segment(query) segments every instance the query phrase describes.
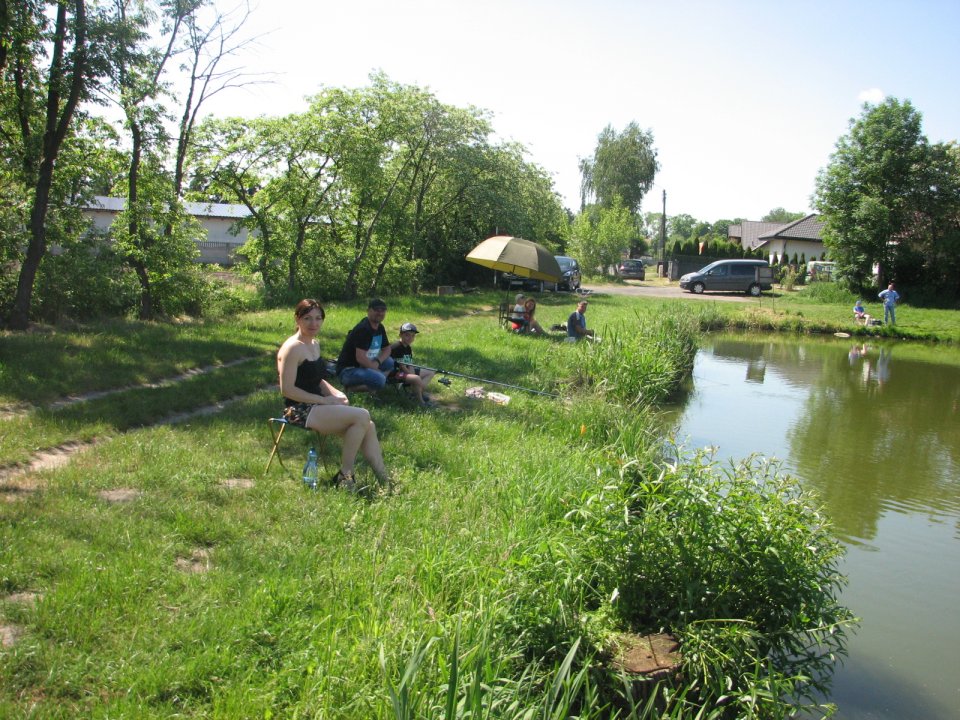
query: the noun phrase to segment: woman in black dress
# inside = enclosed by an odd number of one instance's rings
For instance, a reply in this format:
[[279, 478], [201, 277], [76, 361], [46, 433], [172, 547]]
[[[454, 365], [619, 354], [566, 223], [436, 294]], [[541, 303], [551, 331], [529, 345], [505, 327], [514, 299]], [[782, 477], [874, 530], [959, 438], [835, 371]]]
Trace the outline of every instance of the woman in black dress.
[[325, 363], [320, 356], [320, 348], [316, 338], [325, 318], [325, 312], [316, 300], [304, 299], [297, 304], [294, 314], [298, 332], [287, 338], [278, 351], [277, 360], [281, 394], [285, 402], [284, 416], [289, 422], [325, 435], [339, 435], [342, 439], [341, 467], [334, 479], [335, 484], [355, 491], [354, 466], [357, 453], [361, 453], [381, 483], [389, 483], [390, 479], [384, 463], [382, 452], [375, 425], [366, 409], [350, 406], [346, 395], [331, 385], [326, 379]]

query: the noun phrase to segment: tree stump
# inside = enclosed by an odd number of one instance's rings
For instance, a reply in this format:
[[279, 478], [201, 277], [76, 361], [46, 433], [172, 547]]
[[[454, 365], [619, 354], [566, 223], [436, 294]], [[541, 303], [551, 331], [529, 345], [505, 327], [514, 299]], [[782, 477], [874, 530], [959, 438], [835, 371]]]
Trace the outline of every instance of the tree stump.
[[631, 684], [635, 699], [646, 700], [661, 682], [670, 682], [678, 679], [682, 656], [677, 639], [668, 633], [641, 635], [630, 633], [622, 633], [615, 636], [611, 644], [612, 666], [633, 680]]

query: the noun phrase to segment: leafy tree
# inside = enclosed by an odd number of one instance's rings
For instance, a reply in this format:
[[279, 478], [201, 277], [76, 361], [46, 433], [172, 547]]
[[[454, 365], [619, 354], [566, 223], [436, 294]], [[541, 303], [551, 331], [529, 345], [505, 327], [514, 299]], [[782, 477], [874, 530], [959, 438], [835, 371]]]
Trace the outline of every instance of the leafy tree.
[[189, 194], [201, 200], [243, 204], [250, 214], [237, 224], [250, 231], [250, 237], [243, 251], [261, 277], [267, 298], [274, 299], [283, 277], [282, 259], [290, 254], [290, 247], [277, 247], [281, 211], [275, 207], [285, 196], [272, 190], [272, 184], [282, 172], [282, 163], [287, 151], [290, 134], [286, 132], [283, 119], [251, 119], [233, 118], [221, 120], [210, 118], [198, 127], [192, 149], [193, 176]]
[[622, 132], [618, 134], [610, 124], [599, 134], [594, 156], [580, 160], [582, 209], [586, 207], [589, 199], [595, 199], [600, 206], [608, 208], [613, 206], [617, 196], [632, 215], [639, 213], [643, 198], [652, 186], [656, 173], [659, 169], [651, 131], [642, 131], [635, 122], [630, 122]]
[[852, 121], [849, 133], [840, 138], [828, 166], [818, 174], [814, 203], [825, 219], [824, 242], [837, 266], [838, 274], [858, 290], [869, 284], [873, 263], [879, 263], [883, 275], [892, 269], [898, 246], [896, 240], [917, 223], [917, 212], [924, 203], [920, 200], [930, 194], [930, 186], [923, 187], [923, 181], [928, 179], [930, 148], [921, 128], [922, 117], [909, 101], [889, 98], [877, 106], [865, 104], [859, 119]]
[[[15, 294], [8, 321], [10, 328], [21, 330], [28, 328], [36, 275], [48, 248], [48, 212], [52, 203], [57, 205], [65, 189], [56, 185], [58, 170], [57, 159], [72, 130], [76, 110], [89, 91], [94, 79], [88, 37], [95, 20], [88, 18], [85, 0], [59, 1], [53, 14], [48, 15], [46, 2], [4, 2], [0, 41], [4, 53], [0, 57], [0, 135], [7, 163], [4, 172], [5, 191], [16, 195], [25, 211], [21, 226], [27, 228], [26, 239], [17, 232], [12, 236], [13, 254], [21, 261]], [[26, 240], [26, 254], [19, 258], [20, 238]]]
[[604, 273], [606, 269], [619, 261], [623, 251], [631, 246], [636, 240], [636, 228], [630, 213], [618, 198], [611, 207], [593, 206], [578, 214], [573, 223], [570, 242], [571, 252], [578, 256], [584, 268], [590, 273]]
[[695, 218], [688, 214], [679, 214], [668, 218], [668, 235], [671, 237], [676, 237], [684, 240], [688, 240], [697, 237], [696, 231], [699, 221]]
[[386, 288], [394, 291], [415, 288], [423, 281], [462, 276], [466, 253], [480, 238], [499, 232], [531, 238], [557, 250], [565, 238], [567, 217], [546, 173], [526, 161], [520, 145], [489, 145], [490, 124], [480, 111], [446, 106], [423, 89], [395, 84], [377, 74], [368, 89], [327, 89], [313, 98], [307, 112], [279, 119], [206, 121], [198, 133], [194, 193], [243, 202], [252, 213], [244, 223], [255, 232], [244, 250], [262, 276], [267, 294], [311, 292], [323, 296], [349, 297]]
[[956, 281], [960, 274], [960, 146], [952, 144], [934, 144], [928, 147], [924, 165], [916, 170], [918, 191], [912, 205], [914, 214], [897, 239], [893, 261], [892, 276], [900, 280], [902, 286], [913, 286], [909, 288], [912, 301], [924, 301], [934, 304], [948, 304], [960, 297], [960, 284]]
[[[163, 226], [174, 226], [170, 213], [177, 213], [176, 199], [164, 177], [164, 164], [170, 139], [164, 125], [167, 115], [161, 101], [163, 72], [175, 52], [180, 31], [196, 8], [188, 3], [177, 3], [167, 8], [167, 14], [160, 16], [158, 10], [142, 0], [117, 0], [114, 6], [116, 28], [109, 51], [110, 85], [114, 100], [123, 112], [130, 143], [125, 193], [126, 207], [117, 219], [114, 237], [117, 249], [135, 271], [141, 288], [139, 317], [150, 320], [154, 315], [154, 290], [151, 285], [151, 274], [176, 273], [176, 268], [189, 260], [195, 248], [190, 238], [181, 236], [178, 248], [171, 233], [162, 233]], [[149, 42], [154, 32], [161, 43], [156, 47]]]
[[761, 222], [772, 222], [789, 223], [800, 219], [806, 216], [806, 213], [800, 212], [790, 212], [781, 207], [777, 207], [768, 212], [765, 216], [761, 218]]
[[658, 255], [661, 249], [661, 242], [667, 238], [662, 238], [662, 213], [658, 212], [647, 212], [638, 217], [638, 235], [646, 241], [647, 251]]

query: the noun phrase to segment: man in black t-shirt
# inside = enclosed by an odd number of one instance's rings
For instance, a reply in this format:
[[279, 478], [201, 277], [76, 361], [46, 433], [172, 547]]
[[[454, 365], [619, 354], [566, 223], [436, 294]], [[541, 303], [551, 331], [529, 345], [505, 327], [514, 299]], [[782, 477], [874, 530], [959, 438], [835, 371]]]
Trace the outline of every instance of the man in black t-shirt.
[[376, 297], [368, 303], [367, 317], [359, 322], [349, 333], [339, 354], [336, 367], [338, 376], [344, 389], [377, 391], [385, 386], [387, 375], [394, 369], [394, 362], [390, 356], [391, 348], [383, 322], [387, 309], [386, 302]]

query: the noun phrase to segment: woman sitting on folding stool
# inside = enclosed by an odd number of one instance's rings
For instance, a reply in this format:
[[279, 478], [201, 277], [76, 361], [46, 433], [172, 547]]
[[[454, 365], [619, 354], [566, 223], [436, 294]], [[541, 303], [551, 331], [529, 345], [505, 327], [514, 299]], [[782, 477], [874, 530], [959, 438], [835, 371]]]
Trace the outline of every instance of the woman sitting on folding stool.
[[346, 395], [332, 386], [327, 380], [324, 360], [320, 356], [320, 348], [316, 338], [325, 318], [325, 312], [317, 300], [303, 299], [297, 305], [294, 312], [297, 332], [285, 340], [278, 352], [277, 359], [281, 393], [285, 402], [284, 418], [290, 423], [326, 435], [339, 435], [342, 439], [341, 467], [332, 482], [346, 489], [355, 490], [354, 467], [357, 452], [361, 452], [380, 481], [389, 484], [390, 479], [384, 463], [382, 452], [375, 425], [366, 409], [350, 406]]

